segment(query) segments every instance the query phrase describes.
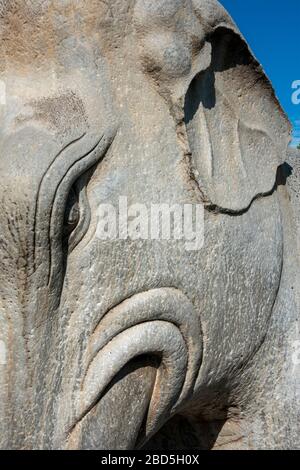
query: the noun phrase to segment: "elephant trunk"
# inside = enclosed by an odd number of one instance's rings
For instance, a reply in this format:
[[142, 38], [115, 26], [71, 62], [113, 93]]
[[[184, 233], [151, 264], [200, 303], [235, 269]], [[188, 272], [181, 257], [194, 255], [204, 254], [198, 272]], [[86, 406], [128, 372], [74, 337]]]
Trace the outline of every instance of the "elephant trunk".
[[[118, 448], [125, 449], [143, 445], [159, 428], [185, 401], [191, 395], [201, 361], [202, 351], [200, 346], [202, 337], [199, 322], [195, 316], [191, 302], [178, 289], [168, 288], [161, 288], [138, 294], [123, 302], [107, 313], [96, 328], [90, 340], [87, 364], [76, 406], [77, 410], [76, 420], [68, 435], [68, 448], [91, 448], [91, 442], [85, 442], [85, 436], [97, 436], [97, 443], [93, 442], [92, 448]], [[101, 429], [113, 429], [117, 425], [117, 431], [102, 433]], [[97, 428], [99, 432], [90, 432], [90, 427]]]

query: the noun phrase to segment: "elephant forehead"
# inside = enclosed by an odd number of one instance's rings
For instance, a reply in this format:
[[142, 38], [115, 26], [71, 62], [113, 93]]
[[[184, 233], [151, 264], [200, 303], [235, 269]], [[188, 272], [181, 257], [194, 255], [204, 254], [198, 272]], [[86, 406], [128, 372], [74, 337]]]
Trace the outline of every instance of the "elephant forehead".
[[[78, 37], [82, 42], [88, 40], [90, 44], [95, 43], [99, 48], [99, 39], [102, 48], [113, 50], [116, 45], [121, 46], [124, 37], [132, 31], [132, 19], [141, 25], [144, 30], [162, 25], [173, 29], [178, 27], [182, 30], [193, 29], [191, 21], [191, 12], [195, 12], [196, 16], [204, 23], [211, 26], [223, 21], [230, 21], [229, 16], [216, 0], [112, 0], [108, 1], [102, 0], [64, 0], [37, 0], [33, 2], [29, 0], [8, 0], [0, 2], [0, 36], [3, 40], [1, 46], [2, 54], [23, 65], [34, 62], [41, 62], [45, 63], [51, 59], [57, 60], [64, 45], [65, 40], [71, 36]], [[9, 63], [4, 63], [7, 68]]]
[[231, 21], [229, 16], [217, 0], [136, 0], [135, 9], [135, 16], [136, 20], [144, 24], [145, 27], [147, 23], [158, 24], [156, 25], [174, 26], [174, 19], [177, 23], [178, 21], [179, 14], [182, 19], [192, 11], [204, 22], [211, 26], [224, 21], [226, 22]]
[[87, 129], [85, 110], [82, 102], [74, 93], [66, 92], [55, 96], [29, 101], [25, 104], [16, 103], [8, 97], [8, 104], [5, 110], [5, 115], [2, 125], [2, 136], [0, 142], [1, 155], [0, 160], [0, 173], [5, 176], [6, 185], [14, 185], [17, 177], [20, 184], [27, 182], [29, 177], [31, 189], [34, 190], [47, 170], [68, 144], [83, 135]]
[[[71, 37], [72, 47], [81, 48], [88, 54], [94, 49], [113, 47], [122, 39], [126, 30], [124, 22], [128, 20], [128, 9], [131, 2], [122, 0], [109, 1], [101, 0], [34, 0], [9, 0], [0, 2], [0, 49], [3, 57], [7, 58], [0, 66], [0, 70], [13, 69], [17, 66], [27, 70], [29, 65], [34, 64], [48, 69], [51, 62], [56, 62], [63, 68], [67, 57], [66, 51]], [[74, 47], [74, 38], [77, 38], [78, 42]]]
[[176, 50], [184, 49], [184, 55], [191, 56], [196, 54], [208, 33], [216, 26], [223, 23], [231, 26], [234, 30], [235, 26], [229, 16], [221, 6], [216, 1], [190, 0], [161, 0], [155, 1], [141, 0], [137, 0], [134, 9], [134, 24], [141, 41], [142, 46], [151, 47], [151, 39], [158, 36], [157, 47], [155, 52], [158, 57], [160, 53], [160, 49], [165, 49], [168, 42], [173, 42]]

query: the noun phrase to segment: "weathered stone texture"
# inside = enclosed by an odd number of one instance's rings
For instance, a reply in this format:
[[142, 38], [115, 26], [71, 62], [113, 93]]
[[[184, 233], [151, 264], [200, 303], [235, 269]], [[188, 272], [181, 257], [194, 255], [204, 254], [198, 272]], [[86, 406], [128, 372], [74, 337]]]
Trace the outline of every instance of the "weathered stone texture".
[[[125, 449], [145, 446], [159, 448], [300, 448], [299, 367], [295, 353], [299, 339], [299, 262], [293, 213], [283, 169], [291, 126], [280, 107], [269, 82], [231, 18], [216, 0], [1, 0], [0, 5], [1, 88], [0, 133], [0, 344], [5, 353], [0, 361], [0, 447], [6, 449]], [[205, 209], [205, 244], [200, 250], [187, 251], [184, 240], [101, 240], [97, 235], [100, 204], [118, 205], [121, 196], [131, 204], [198, 204]], [[298, 211], [298, 183], [293, 174], [290, 187], [292, 203]]]

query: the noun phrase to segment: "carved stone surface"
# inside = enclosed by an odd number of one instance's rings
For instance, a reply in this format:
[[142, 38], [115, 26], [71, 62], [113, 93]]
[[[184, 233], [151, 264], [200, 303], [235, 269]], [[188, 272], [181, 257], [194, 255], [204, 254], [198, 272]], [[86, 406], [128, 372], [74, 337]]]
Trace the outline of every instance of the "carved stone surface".
[[[299, 340], [299, 260], [292, 210], [282, 171], [291, 128], [275, 97], [271, 86], [230, 17], [216, 0], [0, 0], [1, 88], [5, 96], [0, 108], [0, 227], [0, 353], [0, 448], [77, 449], [190, 448], [300, 448], [299, 409], [300, 367], [295, 349]], [[100, 240], [97, 236], [98, 206], [107, 202], [117, 207], [120, 196], [127, 197], [128, 204], [201, 204], [205, 210], [205, 243], [199, 251], [187, 251], [183, 240]]]
[[300, 150], [296, 149], [289, 148], [288, 153], [285, 172], [288, 179], [288, 188], [291, 201], [294, 210], [295, 216], [295, 225], [300, 227], [300, 206], [299, 202], [300, 198]]

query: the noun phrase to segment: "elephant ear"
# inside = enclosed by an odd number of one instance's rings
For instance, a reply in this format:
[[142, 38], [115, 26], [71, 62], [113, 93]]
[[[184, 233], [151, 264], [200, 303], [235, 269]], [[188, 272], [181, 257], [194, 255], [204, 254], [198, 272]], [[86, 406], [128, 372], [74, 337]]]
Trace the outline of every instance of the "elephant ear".
[[185, 100], [185, 119], [192, 160], [194, 175], [207, 200], [214, 205], [234, 211], [246, 209], [258, 195], [270, 193], [275, 186], [277, 169], [285, 160], [287, 146], [290, 138], [290, 125], [275, 96], [271, 84], [254, 58], [246, 43], [232, 24], [228, 26], [223, 23], [215, 28], [209, 37], [212, 57], [210, 66], [194, 78], [187, 92]]

